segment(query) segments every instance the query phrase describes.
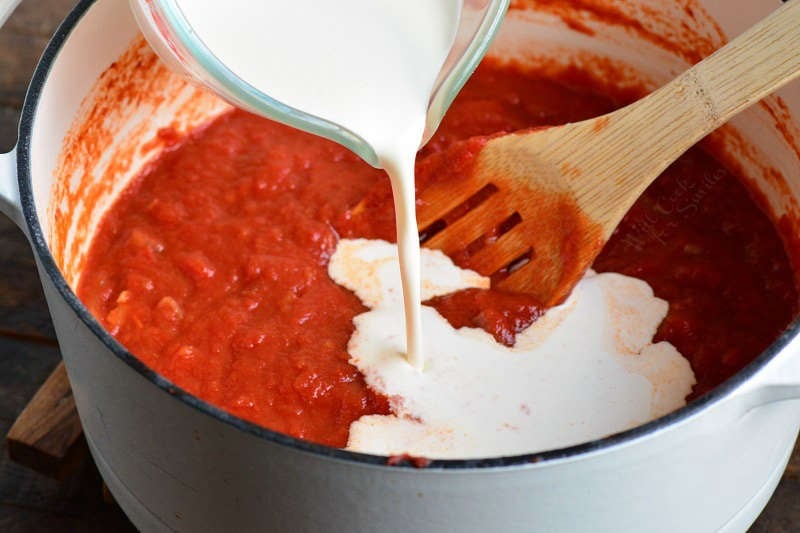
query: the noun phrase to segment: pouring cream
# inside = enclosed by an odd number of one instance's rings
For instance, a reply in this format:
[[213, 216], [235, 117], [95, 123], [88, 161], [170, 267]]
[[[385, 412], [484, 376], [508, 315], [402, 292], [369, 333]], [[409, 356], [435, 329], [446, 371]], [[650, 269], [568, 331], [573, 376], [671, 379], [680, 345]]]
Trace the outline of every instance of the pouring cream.
[[420, 309], [420, 252], [415, 212], [414, 166], [416, 152], [423, 138], [429, 101], [437, 79], [454, 41], [461, 11], [461, 0], [340, 0], [333, 2], [298, 0], [291, 2], [252, 2], [245, 0], [231, 0], [220, 10], [218, 2], [210, 0], [180, 0], [178, 4], [195, 32], [216, 57], [242, 79], [278, 101], [307, 113], [339, 124], [367, 141], [378, 155], [381, 165], [390, 176], [395, 202], [398, 250], [402, 277], [407, 341], [404, 350], [411, 365], [418, 369], [423, 367]]

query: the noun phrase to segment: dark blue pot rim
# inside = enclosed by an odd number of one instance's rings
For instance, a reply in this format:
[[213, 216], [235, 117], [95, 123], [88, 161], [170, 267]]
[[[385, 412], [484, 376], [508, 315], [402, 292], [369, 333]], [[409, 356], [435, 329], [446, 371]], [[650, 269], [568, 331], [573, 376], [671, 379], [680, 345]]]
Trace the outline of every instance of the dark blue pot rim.
[[[60, 50], [77, 24], [96, 0], [81, 0], [64, 20], [49, 43], [38, 64], [28, 89], [21, 116], [17, 149], [18, 181], [22, 208], [34, 250], [41, 264], [62, 297], [82, 321], [113, 354], [165, 393], [206, 414], [249, 434], [274, 443], [321, 456], [360, 464], [384, 466], [388, 468], [415, 468], [413, 461], [401, 461], [397, 464], [387, 465], [387, 457], [358, 453], [307, 442], [254, 424], [232, 415], [183, 390], [145, 365], [111, 336], [89, 312], [68, 285], [47, 246], [35, 209], [30, 172], [32, 130], [39, 99], [51, 68]], [[797, 318], [770, 347], [734, 376], [713, 390], [673, 413], [632, 429], [579, 445], [524, 455], [468, 460], [432, 460], [425, 468], [450, 470], [503, 468], [533, 464], [540, 465], [611, 449], [652, 435], [693, 417], [712, 405], [722, 400], [752, 377], [779, 353], [800, 332], [800, 318]]]

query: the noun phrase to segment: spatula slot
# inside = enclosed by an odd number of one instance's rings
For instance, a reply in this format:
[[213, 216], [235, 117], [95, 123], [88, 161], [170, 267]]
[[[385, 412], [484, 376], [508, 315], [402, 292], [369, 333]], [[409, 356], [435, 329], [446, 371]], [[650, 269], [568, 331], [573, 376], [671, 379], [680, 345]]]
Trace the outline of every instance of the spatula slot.
[[531, 248], [513, 260], [508, 264], [490, 275], [492, 285], [495, 285], [510, 276], [510, 275], [524, 267], [532, 261], [534, 257], [534, 250]]

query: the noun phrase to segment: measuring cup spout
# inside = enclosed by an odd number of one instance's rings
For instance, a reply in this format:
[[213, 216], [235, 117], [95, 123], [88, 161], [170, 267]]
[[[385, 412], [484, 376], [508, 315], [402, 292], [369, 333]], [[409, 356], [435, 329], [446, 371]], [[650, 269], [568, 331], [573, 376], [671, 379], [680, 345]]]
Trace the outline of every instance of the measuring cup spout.
[[485, 54], [499, 28], [511, 0], [464, 0], [461, 17], [453, 46], [443, 66], [431, 96], [427, 116], [425, 133], [421, 144], [424, 145], [434, 134], [449, 107], [463, 86], [474, 71]]

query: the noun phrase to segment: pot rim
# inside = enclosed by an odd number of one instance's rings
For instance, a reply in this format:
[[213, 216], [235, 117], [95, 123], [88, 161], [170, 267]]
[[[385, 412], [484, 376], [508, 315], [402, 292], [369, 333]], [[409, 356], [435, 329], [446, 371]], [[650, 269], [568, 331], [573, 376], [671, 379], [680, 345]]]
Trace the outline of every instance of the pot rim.
[[[21, 115], [17, 148], [17, 171], [21, 205], [33, 248], [41, 264], [59, 293], [85, 325], [110, 351], [131, 368], [162, 391], [205, 414], [263, 440], [323, 457], [347, 462], [391, 468], [418, 468], [412, 460], [404, 460], [388, 465], [386, 456], [365, 454], [308, 442], [255, 424], [230, 414], [211, 404], [187, 392], [148, 367], [111, 336], [91, 314], [69, 286], [56, 263], [45, 240], [37, 215], [33, 196], [30, 164], [32, 132], [40, 97], [52, 66], [73, 30], [96, 0], [80, 0], [60, 25], [48, 44], [38, 63], [28, 88]], [[763, 368], [800, 332], [800, 317], [797, 317], [766, 350], [736, 374], [709, 392], [670, 414], [631, 429], [578, 445], [522, 455], [474, 459], [435, 459], [426, 464], [426, 468], [451, 470], [508, 468], [514, 466], [537, 466], [618, 448], [653, 435], [696, 416], [704, 410], [726, 398]]]

